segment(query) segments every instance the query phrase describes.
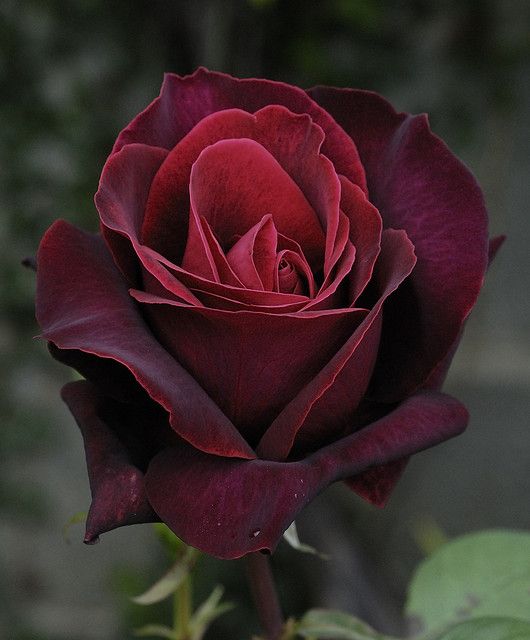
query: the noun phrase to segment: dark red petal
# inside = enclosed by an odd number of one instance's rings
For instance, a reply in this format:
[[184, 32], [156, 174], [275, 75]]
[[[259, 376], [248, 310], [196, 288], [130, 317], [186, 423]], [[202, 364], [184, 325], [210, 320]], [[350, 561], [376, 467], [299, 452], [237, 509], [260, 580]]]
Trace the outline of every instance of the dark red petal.
[[354, 144], [351, 139], [329, 114], [299, 88], [283, 83], [257, 79], [239, 80], [223, 73], [210, 72], [200, 67], [193, 75], [182, 77], [166, 73], [160, 96], [130, 123], [117, 139], [113, 151], [117, 151], [127, 144], [139, 142], [171, 150], [197, 123], [210, 114], [227, 109], [240, 109], [252, 113], [269, 105], [282, 105], [295, 114], [308, 114], [325, 132], [325, 141], [322, 151], [332, 161], [337, 171], [365, 190], [366, 184], [364, 171]]
[[159, 262], [155, 253], [140, 244], [139, 237], [146, 203], [152, 179], [167, 153], [163, 150], [138, 144], [126, 147], [109, 158], [103, 170], [98, 191], [95, 197], [95, 202], [101, 218], [103, 234], [117, 264], [129, 280], [134, 281], [136, 264], [140, 264], [174, 294], [191, 304], [201, 304], [184, 285], [170, 275]]
[[78, 349], [101, 357], [113, 359], [127, 367], [152, 398], [169, 412], [172, 427], [181, 437], [197, 447], [219, 455], [253, 457], [253, 452], [234, 427], [196, 382], [160, 345], [144, 322], [128, 292], [126, 284], [114, 264], [101, 238], [81, 231], [63, 221], [57, 221], [46, 233], [39, 248], [36, 303], [37, 317], [44, 337], [63, 349]]
[[370, 468], [366, 471], [345, 481], [348, 487], [364, 499], [372, 504], [381, 508], [385, 506], [393, 490], [403, 473], [408, 463], [409, 456], [376, 466]]
[[[280, 294], [273, 292], [278, 295], [267, 304], [265, 297], [260, 300], [261, 304], [257, 304], [249, 302], [242, 302], [238, 300], [228, 298], [223, 295], [218, 295], [208, 292], [193, 289], [193, 291], [205, 306], [217, 309], [232, 311], [251, 311], [275, 314], [288, 313], [292, 313], [303, 309], [307, 301], [307, 297], [295, 294]], [[279, 295], [285, 296], [287, 300], [294, 299], [299, 301], [282, 304], [279, 303]], [[245, 290], [250, 292], [250, 297], [254, 296], [256, 292], [253, 290]]]
[[98, 415], [100, 407], [104, 402], [104, 396], [89, 382], [81, 381], [67, 384], [62, 391], [62, 396], [76, 420], [83, 436], [92, 500], [86, 523], [85, 543], [95, 543], [101, 533], [126, 525], [157, 521], [158, 517], [152, 509], [147, 497], [144, 484], [144, 474], [133, 463], [127, 450], [114, 433]]
[[[190, 208], [188, 231], [186, 247], [182, 261], [182, 268], [205, 279], [217, 282], [221, 282], [217, 266], [217, 262], [214, 257], [210, 246], [211, 240], [206, 235], [204, 228], [203, 217], [198, 215], [193, 207]], [[205, 221], [206, 225], [210, 225]]]
[[488, 259], [488, 267], [492, 263], [496, 256], [499, 250], [504, 243], [506, 239], [506, 235], [500, 235], [491, 239], [489, 244]]
[[183, 306], [176, 302], [136, 291], [130, 291], [134, 298], [145, 305], [145, 311], [152, 327], [160, 341], [187, 370], [251, 443], [257, 442], [265, 430], [283, 408], [322, 368], [337, 352], [366, 315], [366, 310], [345, 309], [328, 312], [314, 312], [275, 315], [248, 311], [234, 312], [205, 308]]
[[[287, 249], [278, 252], [274, 265], [274, 288], [278, 291], [289, 293], [290, 292], [303, 295], [307, 295], [312, 298], [315, 294], [316, 287], [313, 274], [303, 255], [297, 252]], [[285, 267], [280, 266], [285, 263]]]
[[274, 550], [282, 534], [303, 508], [330, 483], [363, 473], [371, 467], [403, 458], [459, 434], [467, 425], [467, 412], [459, 402], [444, 394], [421, 392], [405, 401], [388, 415], [360, 431], [337, 442], [298, 462], [283, 463], [261, 460], [243, 461], [206, 455], [191, 448], [167, 449], [153, 458], [146, 475], [147, 494], [156, 512], [171, 529], [188, 544], [220, 558], [235, 558], [259, 550]]
[[322, 129], [313, 123], [309, 115], [295, 115], [284, 107], [271, 104], [252, 115], [239, 109], [228, 109], [211, 114], [202, 120], [174, 147], [154, 179], [147, 204], [145, 218], [142, 230], [142, 241], [174, 261], [180, 264], [184, 246], [189, 204], [188, 188], [192, 166], [204, 148], [226, 139], [251, 139], [263, 146], [276, 160], [298, 186], [315, 212], [326, 234], [326, 271], [331, 268], [328, 264], [336, 230], [339, 212], [340, 185], [332, 163], [320, 153], [324, 135]]
[[85, 352], [74, 349], [60, 349], [52, 343], [48, 344], [51, 355], [58, 361], [76, 370], [85, 378], [91, 382], [102, 392], [107, 396], [117, 401], [144, 404], [150, 398], [128, 369], [114, 360], [107, 358], [101, 358]]
[[[272, 291], [255, 290], [210, 281], [185, 271], [158, 257], [160, 266], [164, 265], [168, 271], [166, 278], [178, 278], [181, 286], [185, 285], [193, 295], [197, 296], [198, 306], [202, 306], [201, 301], [217, 299], [221, 301], [221, 306], [238, 307], [238, 303], [252, 307], [259, 306], [274, 308], [275, 306], [294, 305], [297, 309], [307, 303], [307, 297], [293, 294], [283, 294]], [[166, 293], [172, 290], [165, 281], [160, 282], [161, 278], [157, 280], [144, 276], [144, 287], [147, 292], [162, 297], [174, 298]], [[151, 250], [145, 248], [146, 254]]]
[[356, 258], [350, 282], [350, 298], [353, 305], [370, 280], [375, 263], [379, 254], [382, 225], [381, 217], [377, 209], [370, 203], [362, 190], [340, 175], [341, 187], [341, 209], [350, 221], [349, 232], [350, 240], [356, 249]]
[[201, 223], [204, 236], [207, 243], [218, 274], [221, 282], [230, 286], [243, 287], [243, 284], [234, 272], [227, 259], [225, 254], [207, 221], [203, 218], [201, 218]]
[[264, 217], [238, 239], [228, 252], [227, 257], [228, 262], [246, 288], [273, 291], [275, 263], [277, 244], [277, 233], [272, 216], [268, 215]]
[[206, 219], [218, 237], [222, 246], [229, 246], [234, 236], [241, 236], [267, 215], [272, 215], [276, 228], [280, 233], [295, 238], [300, 244], [310, 264], [317, 269], [323, 262], [325, 238], [316, 215], [300, 189], [269, 152], [259, 144], [249, 139], [229, 139], [220, 141], [204, 149], [193, 166], [190, 178], [190, 204], [198, 214]]
[[[464, 324], [451, 348], [444, 358], [438, 363], [429, 376], [423, 386], [426, 389], [440, 390], [446, 378], [450, 365], [459, 345], [464, 331], [465, 326]], [[500, 248], [504, 242], [506, 236], [499, 236], [492, 239], [489, 244], [488, 265], [488, 269]]]
[[345, 282], [352, 271], [356, 255], [356, 249], [349, 240], [347, 240], [343, 251], [338, 261], [326, 278], [317, 296], [304, 307], [304, 311], [316, 311], [322, 309], [342, 308], [351, 306], [349, 297], [342, 295], [341, 285]]
[[382, 235], [382, 248], [375, 278], [378, 284], [379, 298], [377, 302], [348, 340], [334, 356], [289, 404], [269, 427], [258, 445], [258, 453], [261, 458], [280, 460], [286, 459], [299, 431], [304, 443], [324, 433], [336, 435], [344, 430], [344, 421], [350, 420], [368, 385], [378, 350], [381, 322], [381, 310], [386, 298], [396, 290], [413, 269], [415, 264], [414, 248], [403, 231], [387, 230]]
[[422, 384], [433, 369], [449, 350], [475, 302], [482, 283], [487, 262], [487, 217], [481, 192], [474, 178], [464, 166], [430, 130], [425, 116], [412, 116], [396, 113], [388, 102], [372, 92], [319, 88], [310, 91], [310, 95], [334, 116], [356, 143], [366, 172], [370, 197], [381, 213], [385, 227], [404, 228], [415, 246], [418, 262], [409, 285], [394, 297], [385, 312], [381, 353], [374, 376], [373, 393], [375, 398], [388, 401], [399, 399]]

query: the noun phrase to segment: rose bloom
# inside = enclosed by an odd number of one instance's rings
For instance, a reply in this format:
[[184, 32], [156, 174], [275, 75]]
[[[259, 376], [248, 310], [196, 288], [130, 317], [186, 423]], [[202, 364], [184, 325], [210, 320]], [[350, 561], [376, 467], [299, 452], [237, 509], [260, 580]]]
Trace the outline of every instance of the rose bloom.
[[[488, 261], [487, 215], [475, 178], [430, 130], [426, 117], [398, 113], [381, 96], [367, 91], [321, 87], [307, 91], [282, 83], [256, 79], [241, 80], [200, 69], [190, 76], [167, 75], [159, 96], [121, 132], [104, 167], [95, 200], [100, 218], [100, 232], [94, 236], [60, 220], [45, 233], [38, 253], [37, 318], [54, 357], [79, 371], [87, 380], [66, 384], [62, 393], [83, 434], [92, 496], [85, 539], [89, 543], [108, 530], [134, 523], [163, 521], [187, 543], [219, 557], [234, 558], [256, 550], [272, 550], [301, 509], [330, 483], [341, 480], [368, 501], [383, 506], [412, 454], [461, 433], [468, 415], [461, 403], [439, 391], [468, 315], [479, 293]], [[493, 240], [490, 255], [501, 243]]]

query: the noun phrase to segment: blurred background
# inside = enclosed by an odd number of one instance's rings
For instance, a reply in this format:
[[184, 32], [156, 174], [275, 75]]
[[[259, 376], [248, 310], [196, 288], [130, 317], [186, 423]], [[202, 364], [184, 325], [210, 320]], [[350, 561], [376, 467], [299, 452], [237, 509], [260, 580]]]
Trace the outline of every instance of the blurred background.
[[[283, 543], [273, 560], [287, 614], [297, 614], [314, 605], [342, 608], [361, 615], [382, 632], [405, 632], [400, 613], [407, 583], [415, 566], [441, 539], [484, 527], [530, 527], [530, 433], [527, 428], [530, 405], [530, 213], [530, 3], [525, 0], [402, 0], [329, 0], [320, 3], [303, 0], [68, 0], [0, 0], [0, 304], [0, 351], [2, 356], [0, 399], [0, 638], [11, 640], [115, 640], [132, 637], [132, 628], [150, 620], [162, 622], [170, 617], [166, 605], [144, 609], [129, 602], [163, 572], [168, 562], [149, 524], [105, 534], [97, 548], [82, 545], [82, 524], [72, 525], [65, 535], [62, 528], [76, 512], [87, 510], [89, 497], [81, 437], [57, 395], [72, 373], [49, 358], [44, 343], [32, 339], [38, 331], [33, 316], [34, 273], [19, 266], [22, 257], [34, 255], [41, 234], [59, 216], [93, 231], [98, 223], [92, 200], [102, 166], [118, 132], [158, 94], [164, 70], [187, 74], [199, 65], [241, 76], [263, 76], [307, 87], [320, 84], [368, 88], [384, 94], [400, 110], [429, 113], [432, 127], [467, 164], [483, 186], [491, 218], [492, 233], [507, 233], [508, 240], [489, 273], [483, 294], [471, 319], [445, 388], [467, 403], [473, 420], [464, 436], [415, 457], [385, 511], [371, 508], [341, 486], [332, 487], [303, 513], [298, 526], [302, 539], [332, 556], [328, 562], [295, 553]], [[247, 640], [256, 628], [240, 564], [204, 559], [198, 572], [197, 599], [204, 597], [216, 581], [226, 585], [228, 599], [238, 603], [238, 608], [220, 619], [207, 638]]]

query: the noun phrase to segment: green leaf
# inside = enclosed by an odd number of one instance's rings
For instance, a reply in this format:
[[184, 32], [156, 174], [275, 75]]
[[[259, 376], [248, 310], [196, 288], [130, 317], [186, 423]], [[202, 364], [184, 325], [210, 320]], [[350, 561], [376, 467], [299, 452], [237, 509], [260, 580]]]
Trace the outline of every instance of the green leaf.
[[421, 564], [410, 585], [406, 613], [419, 632], [427, 634], [438, 633], [449, 625], [469, 619], [491, 616], [518, 618], [530, 621], [530, 533], [502, 530], [492, 530], [464, 536], [443, 546]]
[[522, 620], [507, 618], [486, 617], [471, 620], [458, 624], [452, 627], [440, 636], [434, 640], [530, 640], [530, 623], [526, 621]]
[[301, 619], [296, 632], [304, 638], [315, 638], [329, 640], [391, 640], [390, 637], [381, 635], [363, 622], [356, 618], [350, 615], [339, 611], [319, 609], [312, 609], [305, 614]]
[[132, 598], [132, 601], [141, 605], [150, 605], [161, 601], [176, 591], [190, 572], [199, 556], [200, 552], [191, 547], [187, 547], [183, 554], [177, 560], [167, 573], [143, 594]]
[[70, 529], [73, 525], [85, 522], [87, 517], [87, 512], [83, 511], [82, 512], [78, 512], [71, 516], [63, 526], [62, 532], [65, 542], [70, 543], [70, 539], [69, 534]]
[[223, 587], [218, 584], [214, 589], [206, 601], [199, 606], [193, 615], [189, 626], [191, 630], [191, 640], [201, 640], [212, 621], [235, 607], [232, 603], [226, 603], [220, 604], [224, 591]]
[[154, 523], [153, 527], [161, 543], [166, 550], [170, 558], [174, 559], [184, 552], [187, 545], [179, 538], [163, 523]]
[[329, 556], [316, 550], [316, 549], [311, 546], [301, 542], [298, 536], [297, 530], [295, 522], [293, 522], [283, 534], [284, 539], [288, 542], [291, 547], [300, 552], [312, 554], [317, 556], [324, 560], [328, 560]]
[[153, 624], [149, 624], [144, 626], [133, 631], [134, 635], [138, 637], [157, 637], [164, 638], [167, 640], [175, 640], [175, 631], [168, 627], [163, 625]]

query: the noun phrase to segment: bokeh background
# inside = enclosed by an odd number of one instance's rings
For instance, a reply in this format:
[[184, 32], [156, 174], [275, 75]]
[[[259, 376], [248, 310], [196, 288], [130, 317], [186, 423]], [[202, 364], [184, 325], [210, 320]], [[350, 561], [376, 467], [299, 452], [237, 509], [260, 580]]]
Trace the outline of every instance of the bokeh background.
[[[101, 168], [119, 130], [158, 93], [164, 70], [187, 74], [199, 65], [243, 76], [264, 76], [306, 86], [322, 84], [368, 88], [386, 95], [400, 110], [429, 113], [432, 127], [471, 169], [482, 183], [490, 213], [492, 233], [506, 233], [509, 239], [491, 270], [445, 387], [468, 404], [473, 420], [464, 436], [415, 457], [385, 511], [369, 507], [343, 487], [334, 487], [309, 507], [299, 520], [300, 537], [332, 556], [327, 562], [298, 554], [282, 544], [273, 561], [287, 613], [296, 614], [315, 604], [341, 608], [362, 615], [381, 631], [404, 632], [407, 628], [400, 616], [406, 585], [415, 565], [440, 539], [483, 527], [530, 527], [530, 433], [527, 428], [530, 405], [530, 213], [530, 4], [525, 0], [329, 0], [322, 2], [303, 0], [0, 0], [0, 303], [0, 376], [0, 637], [10, 640], [115, 640], [132, 637], [133, 626], [170, 616], [167, 607], [141, 608], [129, 602], [164, 571], [168, 563], [150, 525], [124, 529], [105, 535], [97, 548], [82, 545], [82, 525], [73, 525], [64, 536], [63, 526], [76, 512], [87, 510], [89, 499], [81, 437], [57, 394], [72, 373], [50, 359], [42, 342], [32, 339], [38, 331], [33, 316], [34, 273], [19, 266], [22, 257], [34, 255], [41, 233], [59, 216], [95, 231], [98, 222], [92, 200]], [[256, 628], [240, 564], [204, 559], [198, 572], [197, 599], [204, 597], [216, 581], [226, 585], [227, 597], [239, 606], [217, 623], [207, 638], [247, 639]]]

